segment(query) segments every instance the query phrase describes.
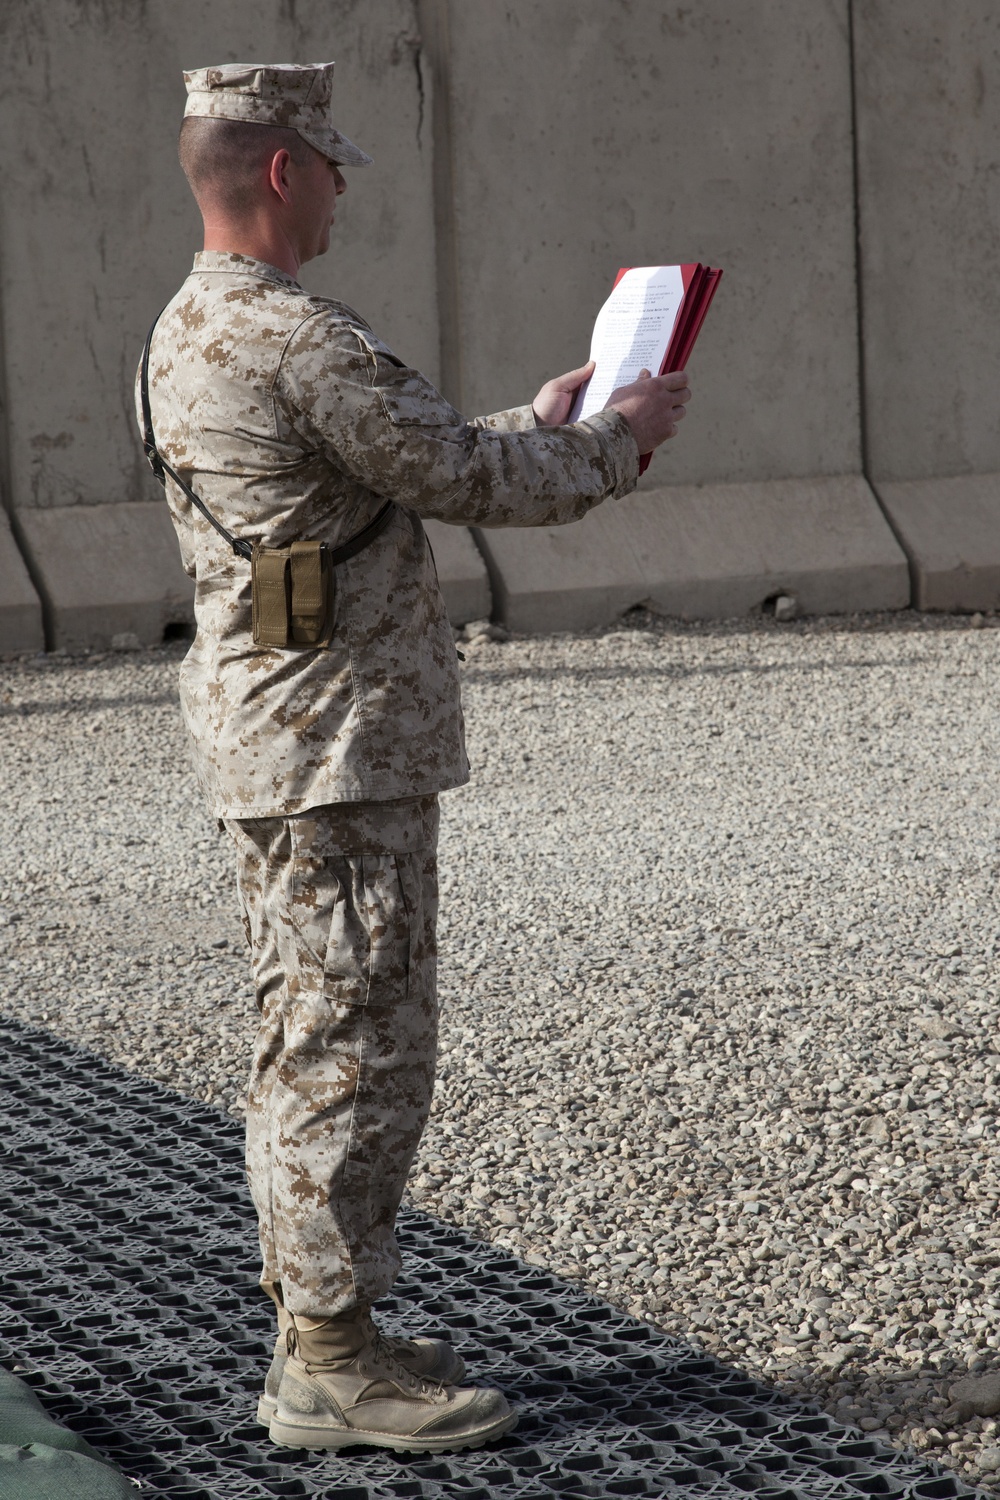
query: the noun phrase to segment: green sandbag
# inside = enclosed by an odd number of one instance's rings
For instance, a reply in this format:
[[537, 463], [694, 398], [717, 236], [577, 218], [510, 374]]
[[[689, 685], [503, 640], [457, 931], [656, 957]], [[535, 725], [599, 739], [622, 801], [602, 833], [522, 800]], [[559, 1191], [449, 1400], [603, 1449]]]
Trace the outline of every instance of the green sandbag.
[[0, 1500], [135, 1500], [138, 1492], [119, 1471], [80, 1452], [54, 1448], [42, 1443], [34, 1443], [25, 1447], [0, 1443]]
[[94, 1459], [99, 1458], [94, 1449], [83, 1439], [60, 1425], [47, 1415], [31, 1388], [21, 1380], [5, 1370], [0, 1369], [0, 1444], [22, 1447], [36, 1443], [53, 1448], [77, 1452]]
[[86, 1440], [55, 1422], [45, 1412], [30, 1387], [6, 1371], [0, 1369], [0, 1500], [135, 1500], [136, 1490], [117, 1469], [102, 1461]]

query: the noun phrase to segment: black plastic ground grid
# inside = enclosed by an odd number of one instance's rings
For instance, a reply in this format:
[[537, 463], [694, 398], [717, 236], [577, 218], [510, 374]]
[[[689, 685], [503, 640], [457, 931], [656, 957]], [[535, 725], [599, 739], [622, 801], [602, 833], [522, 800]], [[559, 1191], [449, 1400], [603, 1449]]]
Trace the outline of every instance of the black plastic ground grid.
[[415, 1459], [366, 1448], [328, 1456], [275, 1448], [253, 1418], [274, 1332], [268, 1304], [259, 1293], [256, 1230], [242, 1169], [241, 1129], [234, 1121], [43, 1033], [0, 1019], [0, 1121], [5, 1147], [0, 1168], [0, 1364], [23, 1373], [53, 1416], [81, 1434], [139, 1484], [138, 1493], [173, 1500], [404, 1500], [569, 1500], [616, 1496], [775, 1500], [960, 1500], [976, 1492], [928, 1463], [883, 1447], [567, 1285], [424, 1214], [405, 1210], [399, 1223], [405, 1270], [378, 1314], [390, 1333], [437, 1333], [455, 1342], [476, 1381], [500, 1386], [521, 1412], [517, 1430], [484, 1451]]

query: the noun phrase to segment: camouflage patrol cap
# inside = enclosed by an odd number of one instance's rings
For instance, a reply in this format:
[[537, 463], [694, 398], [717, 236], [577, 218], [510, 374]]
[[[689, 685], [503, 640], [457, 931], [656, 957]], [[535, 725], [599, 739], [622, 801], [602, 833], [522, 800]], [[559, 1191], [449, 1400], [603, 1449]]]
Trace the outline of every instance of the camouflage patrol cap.
[[185, 116], [209, 117], [280, 126], [296, 130], [299, 135], [331, 161], [342, 165], [363, 166], [371, 164], [373, 159], [332, 126], [330, 115], [334, 62], [308, 65], [231, 63], [183, 72], [188, 95]]

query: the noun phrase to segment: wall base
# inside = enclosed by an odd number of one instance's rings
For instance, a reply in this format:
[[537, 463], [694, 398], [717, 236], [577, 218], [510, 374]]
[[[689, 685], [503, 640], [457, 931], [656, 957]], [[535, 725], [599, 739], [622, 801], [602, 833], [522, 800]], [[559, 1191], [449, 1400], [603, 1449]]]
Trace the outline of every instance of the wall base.
[[53, 647], [72, 650], [108, 648], [116, 635], [130, 634], [146, 645], [161, 643], [167, 626], [193, 623], [193, 584], [181, 567], [175, 532], [165, 503], [132, 503], [84, 505], [23, 511], [18, 515], [21, 531], [43, 593], [51, 624]]
[[910, 559], [915, 607], [927, 610], [974, 611], [1000, 608], [1000, 473], [940, 479], [884, 483], [876, 482], [878, 494]]
[[41, 605], [5, 515], [0, 512], [0, 653], [13, 653], [43, 650], [45, 644]]
[[588, 629], [608, 624], [628, 608], [642, 603], [658, 612], [687, 619], [725, 618], [748, 614], [779, 594], [793, 595], [802, 614], [817, 614], [905, 608], [910, 599], [908, 564], [870, 488], [860, 475], [761, 483], [668, 487], [643, 491], [619, 502], [608, 502], [573, 526], [476, 531], [475, 535], [489, 566], [496, 608], [508, 629], [527, 632]]
[[[193, 584], [181, 567], [175, 533], [165, 505], [143, 502], [39, 509], [20, 513], [22, 532], [49, 608], [55, 649], [105, 649], [119, 635], [133, 635], [144, 645], [160, 643], [167, 627], [193, 624]], [[491, 598], [486, 567], [467, 529], [430, 521], [425, 526], [433, 548], [450, 621], [457, 626], [490, 616]], [[0, 650], [40, 649], [43, 644], [40, 606], [12, 537], [0, 529]]]

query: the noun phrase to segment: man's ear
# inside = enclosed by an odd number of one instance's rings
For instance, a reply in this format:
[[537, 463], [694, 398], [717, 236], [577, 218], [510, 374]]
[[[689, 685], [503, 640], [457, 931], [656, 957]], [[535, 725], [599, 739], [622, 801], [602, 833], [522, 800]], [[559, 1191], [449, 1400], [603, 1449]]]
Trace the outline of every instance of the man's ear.
[[288, 168], [291, 160], [290, 153], [284, 149], [279, 149], [271, 160], [268, 176], [269, 185], [284, 204], [291, 204], [291, 188], [288, 173]]

